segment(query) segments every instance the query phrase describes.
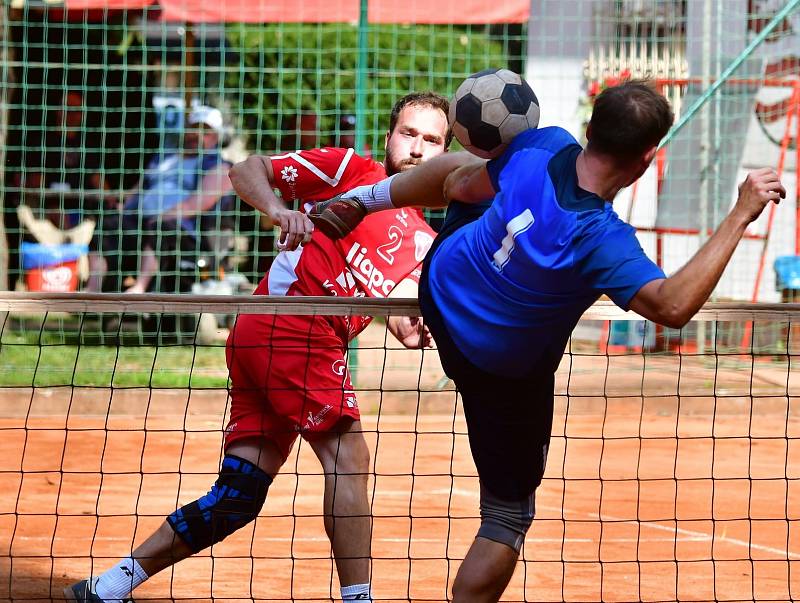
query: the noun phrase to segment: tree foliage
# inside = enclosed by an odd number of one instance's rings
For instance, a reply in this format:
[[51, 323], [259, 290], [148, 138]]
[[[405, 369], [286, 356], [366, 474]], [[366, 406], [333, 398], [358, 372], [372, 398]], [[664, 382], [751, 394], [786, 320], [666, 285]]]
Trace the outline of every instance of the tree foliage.
[[[231, 25], [227, 32], [229, 45], [239, 51], [238, 65], [231, 65], [227, 77], [228, 99], [234, 114], [241, 116], [243, 130], [248, 136], [248, 147], [261, 152], [293, 149], [301, 146], [294, 131], [298, 114], [314, 114], [318, 116], [316, 145], [335, 143], [340, 115], [354, 114], [356, 105], [357, 26], [349, 24], [268, 24], [264, 25]], [[467, 75], [485, 68], [507, 66], [508, 60], [501, 42], [492, 38], [485, 27], [370, 25], [367, 60], [365, 118], [367, 141], [374, 148], [380, 148], [391, 108], [397, 98], [411, 91], [430, 89], [449, 96]]]

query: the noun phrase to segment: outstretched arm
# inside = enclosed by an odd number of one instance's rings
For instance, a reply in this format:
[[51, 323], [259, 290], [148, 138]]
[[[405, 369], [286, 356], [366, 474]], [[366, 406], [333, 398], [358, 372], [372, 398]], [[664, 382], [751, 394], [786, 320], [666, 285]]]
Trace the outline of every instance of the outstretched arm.
[[457, 200], [463, 203], [479, 203], [493, 198], [497, 192], [495, 189], [484, 161], [477, 161], [462, 166], [449, 174], [445, 181], [443, 193], [447, 203]]
[[275, 194], [273, 190], [274, 176], [270, 158], [266, 156], [253, 155], [244, 161], [236, 164], [229, 171], [230, 180], [236, 193], [246, 202], [259, 211], [268, 216], [274, 226], [279, 226], [281, 230], [279, 241], [282, 248], [289, 250], [295, 249], [301, 244], [310, 240], [314, 225], [303, 212], [289, 209]]
[[635, 295], [630, 304], [630, 309], [646, 318], [669, 327], [681, 328], [690, 320], [708, 299], [719, 280], [747, 226], [756, 220], [770, 201], [777, 203], [787, 194], [774, 169], [765, 168], [751, 172], [740, 186], [738, 199], [734, 207], [711, 238], [706, 243], [678, 272], [666, 279], [659, 279], [648, 283]]
[[[493, 196], [494, 192], [479, 199], [475, 198], [482, 190], [472, 191], [470, 187], [476, 187], [483, 181], [473, 177], [475, 173], [486, 172], [485, 167], [486, 162], [465, 151], [454, 153], [447, 153], [434, 158], [412, 169], [398, 174], [389, 181], [391, 204], [396, 207], [418, 206], [436, 208], [445, 206], [453, 199], [469, 202], [470, 198], [474, 201], [481, 201]], [[343, 195], [352, 198], [357, 189]], [[463, 199], [453, 192], [464, 195]], [[375, 209], [390, 209], [389, 206]], [[368, 200], [364, 205], [371, 206]], [[363, 194], [369, 195], [366, 189]]]
[[486, 167], [486, 163], [467, 152], [459, 152], [440, 155], [411, 170], [394, 175], [375, 184], [357, 187], [328, 201], [316, 204], [309, 216], [320, 230], [333, 239], [339, 239], [350, 233], [368, 213], [411, 206], [436, 208], [445, 206], [454, 199], [466, 202], [477, 202], [489, 199], [495, 194]]

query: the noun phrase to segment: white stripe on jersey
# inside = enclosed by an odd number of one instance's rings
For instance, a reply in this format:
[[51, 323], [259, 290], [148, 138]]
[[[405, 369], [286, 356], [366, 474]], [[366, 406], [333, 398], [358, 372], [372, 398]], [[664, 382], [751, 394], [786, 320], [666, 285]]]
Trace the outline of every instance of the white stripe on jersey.
[[268, 293], [271, 295], [286, 295], [292, 284], [298, 280], [295, 269], [299, 262], [303, 249], [300, 245], [298, 248], [292, 251], [282, 251], [277, 255], [270, 268], [268, 275]]
[[511, 220], [506, 225], [507, 234], [501, 242], [501, 246], [493, 255], [493, 261], [494, 267], [501, 272], [510, 259], [511, 254], [514, 250], [516, 237], [529, 229], [534, 224], [534, 217], [529, 209], [525, 209], [523, 212]]
[[274, 156], [271, 158], [277, 160], [290, 158], [306, 168], [322, 180], [332, 187], [337, 187], [348, 164], [354, 153], [354, 149], [349, 148], [346, 153], [334, 176], [330, 177], [323, 172], [316, 166], [301, 156], [301, 151], [280, 155]]

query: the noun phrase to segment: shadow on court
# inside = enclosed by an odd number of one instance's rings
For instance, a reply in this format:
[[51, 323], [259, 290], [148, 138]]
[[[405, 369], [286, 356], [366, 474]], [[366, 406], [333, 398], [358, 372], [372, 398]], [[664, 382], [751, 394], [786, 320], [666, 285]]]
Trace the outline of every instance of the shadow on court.
[[60, 576], [38, 575], [27, 568], [18, 570], [16, 565], [23, 565], [15, 560], [11, 569], [7, 558], [2, 561], [0, 576], [0, 600], [16, 603], [28, 603], [48, 601], [64, 601], [63, 588], [75, 580]]

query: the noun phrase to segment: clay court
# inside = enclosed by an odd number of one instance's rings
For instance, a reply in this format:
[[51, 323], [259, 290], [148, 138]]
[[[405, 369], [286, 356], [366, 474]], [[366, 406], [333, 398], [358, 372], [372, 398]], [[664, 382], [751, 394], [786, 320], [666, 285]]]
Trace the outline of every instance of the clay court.
[[[605, 356], [573, 350], [559, 369], [557, 409], [546, 476], [537, 498], [537, 518], [525, 544], [523, 556], [504, 601], [784, 601], [800, 597], [800, 547], [798, 487], [800, 460], [800, 375], [782, 358], [623, 355]], [[2, 547], [0, 599], [26, 602], [60, 597], [63, 586], [111, 564], [158, 525], [175, 508], [205, 493], [217, 473], [227, 400], [225, 390], [190, 390], [66, 388], [4, 389], [0, 403], [0, 470], [7, 485], [0, 496], [0, 543]], [[477, 528], [478, 485], [455, 392], [443, 375], [434, 352], [384, 351], [381, 333], [361, 340], [356, 378], [375, 469], [370, 484], [373, 506], [374, 593], [379, 600], [442, 601]], [[136, 592], [137, 600], [183, 600], [328, 601], [339, 591], [321, 516], [322, 475], [309, 447], [301, 442], [272, 488], [259, 520], [207, 552], [152, 579]]]

